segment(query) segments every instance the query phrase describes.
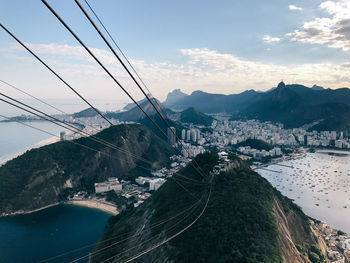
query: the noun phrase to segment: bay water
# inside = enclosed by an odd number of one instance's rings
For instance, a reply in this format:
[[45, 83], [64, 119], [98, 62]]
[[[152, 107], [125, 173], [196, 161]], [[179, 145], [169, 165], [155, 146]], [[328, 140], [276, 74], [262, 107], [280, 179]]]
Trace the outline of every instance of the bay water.
[[299, 159], [291, 160], [268, 166], [266, 171], [262, 169], [256, 171], [265, 178], [284, 195], [294, 200], [295, 203], [301, 207], [305, 214], [316, 219], [323, 221], [335, 228], [346, 232], [350, 235], [350, 152], [325, 150], [314, 153], [309, 153], [304, 157]]

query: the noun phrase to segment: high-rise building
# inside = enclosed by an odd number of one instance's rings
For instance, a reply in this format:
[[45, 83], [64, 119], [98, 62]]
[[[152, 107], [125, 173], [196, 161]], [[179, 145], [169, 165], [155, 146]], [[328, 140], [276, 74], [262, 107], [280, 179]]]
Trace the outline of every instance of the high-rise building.
[[186, 141], [190, 141], [191, 139], [191, 130], [187, 130], [186, 135]]
[[194, 142], [198, 141], [197, 140], [197, 134], [196, 130], [192, 129], [191, 132], [191, 140]]
[[173, 146], [176, 144], [176, 138], [175, 133], [176, 135], [176, 131], [175, 127], [169, 127], [167, 133], [168, 139], [170, 144]]
[[181, 133], [181, 138], [183, 141], [186, 140], [186, 131], [184, 128]]

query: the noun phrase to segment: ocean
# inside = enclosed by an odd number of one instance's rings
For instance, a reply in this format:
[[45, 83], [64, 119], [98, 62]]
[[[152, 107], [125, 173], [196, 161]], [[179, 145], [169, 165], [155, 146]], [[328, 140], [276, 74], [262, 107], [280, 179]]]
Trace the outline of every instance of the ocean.
[[[80, 247], [96, 243], [103, 232], [110, 215], [104, 212], [88, 208], [69, 205], [60, 205], [29, 214], [0, 218], [0, 263], [27, 262], [37, 262]], [[3, 161], [27, 150], [37, 145], [41, 145], [43, 141], [52, 138], [52, 136], [15, 122], [7, 122], [5, 123], [0, 123], [0, 166]], [[74, 100], [48, 100], [49, 103], [68, 113], [72, 113], [80, 111], [88, 107], [80, 101]], [[126, 103], [118, 101], [93, 101], [93, 105], [103, 111], [121, 110]], [[64, 129], [49, 122], [41, 121], [33, 121], [27, 123], [31, 125], [57, 135]], [[67, 262], [90, 252], [94, 246], [90, 246], [85, 249], [69, 255], [48, 261], [49, 262]], [[9, 117], [20, 115], [24, 113], [1, 102], [0, 103], [0, 114]], [[55, 110], [30, 99], [23, 101], [44, 111], [49, 114], [58, 114]]]
[[[32, 147], [54, 136], [50, 135], [15, 122], [0, 123], [0, 165], [3, 160]], [[47, 102], [65, 112], [71, 114], [82, 110], [89, 107], [81, 101], [73, 99], [68, 99], [66, 100], [44, 100]], [[114, 111], [122, 109], [126, 105], [126, 101], [121, 101], [91, 100], [94, 106], [103, 111]], [[60, 132], [64, 130], [63, 128], [52, 123], [44, 121], [35, 121], [27, 123], [31, 125], [59, 136]], [[0, 114], [9, 117], [17, 116], [26, 113], [1, 102], [0, 103]], [[59, 112], [33, 99], [25, 99], [20, 101], [22, 101], [34, 107], [38, 108], [48, 114], [58, 114]], [[0, 118], [1, 121], [4, 118]]]
[[29, 214], [0, 218], [0, 262], [5, 263], [10, 263], [19, 262], [32, 263], [51, 258], [63, 253], [86, 246], [86, 248], [48, 261], [49, 263], [68, 262], [91, 252], [95, 244], [104, 230], [110, 215], [101, 211], [84, 207], [69, 205], [59, 205]]
[[325, 222], [335, 228], [350, 233], [350, 165], [350, 152], [332, 151], [321, 151], [323, 152], [309, 153], [303, 158], [283, 162], [276, 165], [271, 165], [266, 168], [272, 171], [260, 169], [256, 171], [264, 177], [284, 195], [294, 200], [295, 203], [301, 207], [305, 214], [311, 217]]

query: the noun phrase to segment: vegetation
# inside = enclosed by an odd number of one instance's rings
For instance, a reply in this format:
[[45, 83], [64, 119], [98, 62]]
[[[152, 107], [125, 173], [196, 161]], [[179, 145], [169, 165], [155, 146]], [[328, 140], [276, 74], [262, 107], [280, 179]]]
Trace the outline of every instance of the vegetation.
[[235, 145], [235, 147], [246, 146], [250, 146], [252, 148], [259, 150], [264, 150], [268, 151], [272, 149], [273, 147], [273, 146], [266, 142], [262, 140], [258, 139], [252, 139], [250, 138], [246, 140]]
[[210, 126], [212, 123], [214, 119], [210, 116], [203, 113], [192, 107], [189, 108], [181, 112], [180, 117], [180, 121], [184, 123], [191, 123], [199, 125]]
[[333, 130], [350, 132], [350, 122], [348, 117], [350, 113], [350, 90], [346, 88], [338, 89], [334, 90], [328, 89], [317, 90], [296, 84], [291, 85], [279, 85], [279, 87], [266, 92], [257, 92], [253, 90], [249, 90], [238, 94], [229, 95], [217, 94], [211, 94], [199, 91], [195, 91], [190, 95], [172, 98], [170, 93], [166, 105], [171, 108], [184, 109], [190, 107], [194, 107], [199, 110], [206, 113], [215, 113], [224, 112], [232, 114], [234, 119], [258, 119], [262, 121], [282, 122], [286, 127], [298, 127], [316, 121], [323, 120], [309, 130]]
[[[293, 219], [292, 239], [301, 247], [307, 247], [303, 253], [308, 254], [309, 249], [312, 257], [316, 255], [321, 259], [322, 253], [310, 247], [316, 242], [312, 238], [307, 218], [297, 206], [278, 192], [262, 177], [248, 168], [244, 162], [234, 155], [229, 155], [230, 159], [236, 164], [236, 168], [214, 177], [210, 201], [202, 217], [186, 231], [172, 240], [167, 244], [139, 258], [136, 262], [211, 262], [282, 262], [281, 249], [278, 240], [278, 230], [273, 209], [275, 200], [279, 200], [288, 219]], [[137, 253], [176, 233], [194, 220], [200, 213], [204, 206], [208, 196], [210, 186], [206, 184], [192, 184], [175, 176], [173, 180], [169, 180], [144, 203], [136, 209], [132, 208], [113, 218], [110, 222], [100, 243], [96, 246], [96, 250], [112, 244], [117, 241], [107, 241], [111, 237], [121, 235], [129, 240], [122, 242], [111, 249], [92, 257], [92, 262], [100, 262], [114, 255], [114, 260], [124, 260]], [[207, 183], [209, 179], [208, 173], [218, 161], [217, 153], [212, 152], [197, 156], [196, 161], [206, 175], [204, 179], [190, 165], [183, 169], [179, 174]], [[154, 227], [157, 223], [174, 216], [187, 208], [187, 212], [175, 219]], [[185, 186], [188, 190], [187, 192], [181, 185]], [[123, 252], [122, 257], [117, 255]], [[192, 206], [199, 202], [198, 206]]]
[[[21, 210], [29, 210], [34, 209], [63, 200], [69, 195], [76, 191], [82, 190], [93, 192], [95, 182], [102, 181], [112, 176], [122, 179], [134, 178], [138, 174], [145, 173], [143, 168], [134, 165], [138, 165], [148, 168], [157, 168], [167, 164], [169, 156], [173, 155], [173, 149], [144, 126], [134, 124], [114, 126], [104, 130], [96, 135], [98, 137], [136, 155], [141, 156], [151, 161], [153, 165], [138, 161], [123, 152], [109, 148], [88, 138], [82, 138], [74, 141], [80, 144], [94, 149], [98, 152], [67, 141], [60, 142], [29, 151], [24, 154], [0, 167], [0, 214]], [[69, 179], [73, 188], [64, 185]]]

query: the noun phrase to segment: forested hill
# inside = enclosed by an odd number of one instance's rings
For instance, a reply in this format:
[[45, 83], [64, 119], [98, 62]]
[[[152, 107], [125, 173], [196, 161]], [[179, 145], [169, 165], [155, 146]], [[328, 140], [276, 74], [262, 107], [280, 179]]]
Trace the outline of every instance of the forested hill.
[[[312, 262], [322, 262], [323, 255], [317, 247], [317, 241], [311, 231], [308, 219], [299, 208], [288, 199], [275, 190], [266, 180], [252, 170], [242, 161], [235, 156], [230, 156], [232, 161], [230, 170], [214, 176], [211, 193], [207, 208], [197, 222], [184, 232], [165, 244], [137, 258], [134, 262], [245, 262], [311, 262], [307, 255], [316, 252], [318, 260]], [[130, 208], [111, 219], [105, 233], [100, 240], [90, 258], [92, 262], [102, 262], [107, 259], [111, 262], [123, 262], [158, 244], [182, 230], [197, 218], [205, 206], [208, 197], [210, 186], [208, 173], [218, 161], [217, 153], [206, 153], [196, 157], [196, 161], [206, 175], [205, 180], [189, 166], [180, 171], [181, 175], [188, 176], [190, 180], [177, 176], [169, 180], [145, 202], [137, 208]], [[193, 183], [191, 179], [202, 180], [202, 183]], [[305, 251], [302, 255], [299, 251]]]
[[[173, 149], [165, 142], [143, 125], [134, 124], [114, 126], [100, 132], [96, 136], [121, 148], [124, 152], [113, 149], [87, 138], [81, 138], [72, 142], [64, 141], [31, 150], [0, 167], [0, 214], [15, 212], [20, 210], [27, 211], [43, 207], [65, 199], [68, 194], [80, 190], [93, 191], [94, 183], [112, 176], [122, 179], [132, 178], [141, 174], [146, 175], [148, 171], [136, 166], [137, 164], [147, 168], [161, 168], [169, 161], [169, 156], [173, 155]], [[148, 159], [150, 164], [133, 158], [129, 153]], [[94, 149], [98, 152], [82, 147], [75, 142]]]
[[350, 131], [350, 121], [348, 117], [350, 114], [350, 89], [346, 88], [334, 89], [324, 89], [315, 85], [311, 88], [297, 84], [287, 85], [281, 81], [276, 87], [264, 92], [260, 92], [253, 90], [248, 90], [238, 94], [225, 95], [223, 94], [212, 94], [199, 91], [195, 91], [190, 95], [184, 94], [177, 96], [178, 92], [169, 94], [167, 99], [163, 104], [170, 109], [182, 110], [189, 107], [193, 107], [205, 113], [215, 113], [224, 112], [232, 115], [234, 119], [257, 119], [263, 121], [281, 122], [287, 127], [297, 127], [317, 121], [319, 121], [319, 125], [314, 127], [315, 130], [327, 130]]

